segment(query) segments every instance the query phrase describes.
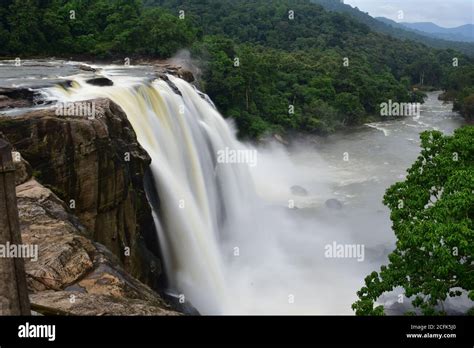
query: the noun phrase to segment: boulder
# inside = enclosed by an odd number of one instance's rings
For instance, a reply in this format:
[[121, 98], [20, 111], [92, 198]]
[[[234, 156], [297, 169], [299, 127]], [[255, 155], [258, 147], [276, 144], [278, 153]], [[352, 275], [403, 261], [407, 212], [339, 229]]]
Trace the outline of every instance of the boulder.
[[329, 199], [325, 201], [325, 206], [330, 209], [339, 210], [343, 208], [343, 203], [340, 201], [336, 199]]
[[95, 72], [98, 70], [90, 66], [83, 64], [81, 64], [77, 67], [81, 70], [91, 72]]
[[86, 80], [86, 83], [96, 86], [113, 86], [113, 81], [105, 77], [96, 77], [98, 78], [94, 78]]

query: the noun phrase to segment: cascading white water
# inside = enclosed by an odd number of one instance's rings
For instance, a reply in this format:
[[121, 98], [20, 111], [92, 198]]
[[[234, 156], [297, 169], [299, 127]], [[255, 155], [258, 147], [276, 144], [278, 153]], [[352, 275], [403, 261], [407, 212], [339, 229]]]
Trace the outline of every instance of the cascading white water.
[[[102, 97], [109, 98], [123, 109], [135, 131], [139, 142], [152, 158], [151, 168], [160, 204], [154, 215], [171, 293], [183, 295], [201, 314], [351, 314], [350, 305], [355, 299], [355, 292], [362, 284], [364, 276], [378, 266], [346, 259], [335, 260], [324, 257], [324, 246], [336, 240], [342, 242], [358, 242], [351, 229], [341, 225], [341, 217], [324, 210], [324, 199], [332, 194], [327, 183], [329, 178], [338, 177], [336, 172], [325, 173], [321, 168], [325, 166], [310, 147], [301, 147], [301, 153], [311, 156], [301, 165], [295, 165], [283, 148], [258, 148], [258, 157], [247, 163], [235, 163], [229, 158], [219, 156], [226, 151], [253, 153], [257, 150], [238, 141], [233, 128], [197, 90], [185, 81], [172, 76], [168, 77], [182, 95], [177, 94], [164, 80], [150, 80], [145, 77], [129, 77], [133, 72], [120, 73], [108, 66], [101, 72], [115, 83], [111, 86], [94, 86], [87, 83], [84, 75], [68, 77], [74, 81], [70, 88], [54, 87], [43, 90], [53, 100], [63, 102], [88, 100]], [[295, 197], [289, 187], [301, 183], [312, 191], [308, 197]], [[289, 201], [307, 209], [289, 209]], [[372, 234], [365, 243], [378, 243]]]
[[151, 167], [160, 202], [160, 209], [155, 215], [165, 266], [172, 290], [183, 295], [202, 313], [232, 313], [231, 291], [225, 278], [223, 255], [232, 253], [231, 245], [227, 251], [221, 247], [234, 237], [230, 232], [239, 222], [250, 219], [252, 212], [247, 208], [248, 202], [254, 201], [253, 184], [246, 165], [217, 163], [217, 152], [226, 149], [240, 150], [245, 149], [237, 140], [231, 127], [219, 114], [191, 85], [180, 79], [169, 76], [183, 96], [179, 95], [160, 79], [148, 84], [141, 80], [113, 77], [114, 87], [98, 87], [87, 84], [84, 79], [78, 76], [71, 87], [66, 90], [61, 87], [51, 89], [47, 92], [60, 101], [73, 101], [107, 97], [119, 105], [124, 110], [136, 133], [139, 142], [152, 158]]

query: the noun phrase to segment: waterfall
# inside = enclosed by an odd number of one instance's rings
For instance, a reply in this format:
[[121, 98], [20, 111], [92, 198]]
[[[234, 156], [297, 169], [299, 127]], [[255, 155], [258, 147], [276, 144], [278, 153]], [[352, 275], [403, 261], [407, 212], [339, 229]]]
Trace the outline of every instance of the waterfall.
[[106, 97], [118, 104], [125, 112], [136, 133], [139, 142], [152, 158], [151, 169], [160, 202], [159, 211], [153, 211], [166, 271], [172, 292], [183, 295], [203, 314], [215, 314], [232, 312], [231, 290], [224, 269], [225, 259], [231, 258], [234, 248], [230, 241], [239, 238], [232, 230], [238, 225], [245, 227], [244, 220], [251, 221], [253, 212], [247, 204], [256, 200], [251, 177], [246, 164], [217, 162], [219, 150], [247, 151], [243, 144], [237, 141], [233, 127], [227, 123], [213, 106], [193, 86], [182, 80], [169, 75], [170, 81], [177, 87], [182, 95], [178, 94], [163, 80], [147, 81], [143, 79], [109, 76], [114, 82], [114, 86], [102, 87], [89, 85], [78, 75], [70, 88], [54, 87], [47, 92], [60, 101], [74, 101]]
[[[397, 170], [404, 171], [408, 164], [396, 162], [409, 151], [415, 158], [420, 149], [411, 145], [403, 148], [405, 133], [415, 137], [411, 126], [389, 134], [379, 146], [380, 138], [345, 135], [336, 142], [322, 142], [317, 150], [311, 138], [294, 141], [291, 149], [273, 143], [258, 147], [258, 166], [254, 148], [237, 140], [234, 127], [221, 116], [207, 97], [179, 78], [168, 76], [173, 88], [165, 80], [151, 79], [136, 68], [120, 68], [107, 66], [100, 73], [113, 81], [113, 86], [95, 86], [87, 83], [87, 74], [66, 77], [73, 82], [66, 88], [59, 86], [41, 89], [53, 101], [68, 102], [108, 98], [121, 107], [133, 127], [139, 142], [152, 158], [151, 169], [155, 186], [147, 185], [148, 196], [159, 200], [153, 213], [170, 292], [179, 295], [203, 314], [353, 314], [351, 307], [366, 275], [386, 262], [385, 251], [390, 249], [394, 242], [388, 218], [381, 210], [374, 214], [374, 207], [379, 207], [382, 193], [390, 182], [396, 180]], [[334, 245], [365, 245], [367, 261], [361, 262], [350, 257], [344, 258], [326, 257], [326, 247]], [[325, 207], [325, 200], [335, 197], [349, 197], [347, 207], [333, 212]], [[302, 185], [309, 195], [294, 195], [290, 188], [294, 185]], [[341, 155], [351, 149], [351, 163], [343, 161]], [[395, 171], [386, 171], [388, 160], [395, 161]], [[379, 184], [380, 177], [388, 178]], [[378, 158], [384, 165], [376, 165]]]

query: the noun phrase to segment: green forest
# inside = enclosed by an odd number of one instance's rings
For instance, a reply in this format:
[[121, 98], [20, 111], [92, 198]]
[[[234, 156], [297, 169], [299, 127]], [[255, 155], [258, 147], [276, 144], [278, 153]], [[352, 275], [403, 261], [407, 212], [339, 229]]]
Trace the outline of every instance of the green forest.
[[268, 132], [286, 133], [296, 131], [326, 134], [345, 126], [357, 125], [378, 118], [380, 103], [389, 100], [401, 102], [423, 102], [423, 89], [446, 89], [444, 97], [455, 102], [453, 106], [467, 118], [474, 118], [474, 61], [460, 52], [430, 48], [418, 42], [405, 41], [372, 31], [367, 25], [358, 22], [349, 15], [329, 12], [308, 0], [242, 0], [97, 0], [4, 0], [0, 5], [0, 56], [25, 58], [36, 57], [65, 57], [113, 60], [131, 57], [169, 58], [181, 49], [189, 49], [203, 71], [201, 87], [215, 102], [222, 114], [235, 119], [242, 138], [256, 138]]

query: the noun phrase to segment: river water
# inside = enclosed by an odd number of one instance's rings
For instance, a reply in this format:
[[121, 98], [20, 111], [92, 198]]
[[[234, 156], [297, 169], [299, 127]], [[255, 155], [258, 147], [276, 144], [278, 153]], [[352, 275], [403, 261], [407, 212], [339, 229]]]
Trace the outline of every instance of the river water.
[[[438, 101], [439, 92], [431, 92], [422, 107], [420, 117], [406, 117], [370, 124], [354, 129], [338, 133], [325, 138], [311, 137], [296, 140], [289, 150], [288, 154], [294, 166], [291, 178], [310, 192], [307, 197], [294, 197], [296, 206], [302, 208], [294, 213], [304, 216], [302, 228], [294, 232], [305, 234], [296, 249], [314, 262], [310, 269], [319, 269], [317, 282], [314, 286], [319, 289], [319, 293], [325, 294], [324, 299], [316, 304], [326, 314], [350, 312], [350, 304], [356, 299], [355, 293], [363, 284], [364, 277], [388, 261], [387, 256], [394, 247], [395, 241], [388, 210], [382, 203], [384, 192], [391, 184], [404, 179], [407, 170], [419, 154], [419, 133], [426, 130], [439, 130], [449, 135], [465, 121], [456, 113], [452, 112], [452, 105]], [[338, 259], [310, 258], [311, 253], [318, 249], [313, 245], [327, 245], [335, 242], [339, 244], [360, 244], [365, 246], [365, 257], [363, 263], [353, 259]], [[343, 208], [339, 211], [330, 211], [324, 207], [324, 200], [334, 198], [343, 202]], [[274, 160], [272, 172], [277, 176], [286, 171], [278, 167]], [[386, 304], [394, 303], [394, 296], [386, 296]], [[314, 235], [318, 236], [319, 241], [314, 241]], [[282, 183], [286, 180], [281, 176]], [[283, 194], [280, 199], [286, 199]], [[312, 277], [309, 273], [307, 280]], [[286, 182], [286, 186], [293, 183]]]

